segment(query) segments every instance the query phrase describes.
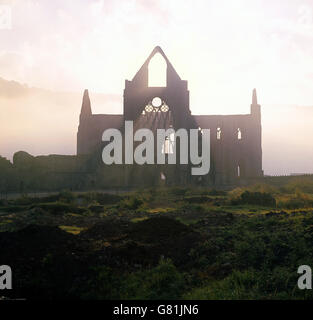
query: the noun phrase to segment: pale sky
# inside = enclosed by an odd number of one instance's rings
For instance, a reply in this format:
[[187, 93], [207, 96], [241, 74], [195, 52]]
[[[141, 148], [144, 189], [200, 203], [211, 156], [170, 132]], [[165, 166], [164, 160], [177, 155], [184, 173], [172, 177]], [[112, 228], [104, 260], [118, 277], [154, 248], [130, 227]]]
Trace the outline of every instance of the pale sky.
[[[188, 80], [192, 114], [232, 114], [249, 112], [252, 88], [257, 87], [259, 103], [267, 110], [291, 106], [313, 106], [313, 0], [154, 0], [0, 0], [0, 77], [48, 90], [82, 93], [84, 87], [95, 93], [122, 95], [125, 79], [131, 79], [155, 46], [160, 45], [183, 80]], [[1, 5], [10, 5], [12, 24], [10, 29], [1, 29]], [[93, 104], [93, 111], [97, 113], [112, 112], [112, 106], [104, 104]], [[279, 128], [279, 119], [271, 119], [271, 112], [265, 112], [263, 121], [267, 124], [275, 122]], [[115, 106], [113, 112], [121, 113], [122, 106]]]
[[122, 94], [125, 79], [131, 79], [152, 49], [157, 45], [161, 46], [182, 78], [188, 80], [191, 94], [191, 108], [194, 113], [238, 113], [248, 111], [252, 88], [257, 87], [262, 104], [313, 105], [313, 0], [262, 0], [112, 0], [0, 0], [0, 3], [10, 3], [12, 7], [12, 30], [0, 30], [0, 76], [6, 79], [19, 81], [33, 86], [62, 91], [82, 91], [85, 87], [95, 92]]

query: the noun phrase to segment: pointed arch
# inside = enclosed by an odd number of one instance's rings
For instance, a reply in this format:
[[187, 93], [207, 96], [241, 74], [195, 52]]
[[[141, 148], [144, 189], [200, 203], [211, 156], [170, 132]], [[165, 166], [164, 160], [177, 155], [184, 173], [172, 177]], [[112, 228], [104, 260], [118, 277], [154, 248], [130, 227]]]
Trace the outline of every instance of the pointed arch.
[[148, 66], [148, 86], [151, 87], [166, 87], [167, 85], [167, 64], [163, 56], [158, 52], [157, 52], [151, 59]]

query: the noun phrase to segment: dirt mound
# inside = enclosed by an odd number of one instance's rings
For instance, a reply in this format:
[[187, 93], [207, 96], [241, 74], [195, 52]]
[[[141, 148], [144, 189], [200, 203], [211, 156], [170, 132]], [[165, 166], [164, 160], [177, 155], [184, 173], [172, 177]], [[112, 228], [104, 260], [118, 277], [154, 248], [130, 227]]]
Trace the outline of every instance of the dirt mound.
[[96, 240], [110, 240], [110, 239], [118, 237], [127, 232], [129, 225], [129, 223], [124, 221], [120, 221], [115, 219], [111, 219], [103, 222], [98, 223], [86, 230], [81, 232], [78, 236], [83, 239]]
[[[113, 219], [105, 222], [96, 224], [87, 230], [80, 233], [79, 238], [92, 242], [96, 240], [99, 250], [98, 255], [103, 255], [110, 256], [106, 263], [110, 264], [118, 263], [120, 265], [153, 265], [157, 264], [161, 256], [169, 257], [178, 265], [183, 265], [189, 258], [188, 254], [190, 250], [198, 245], [202, 239], [201, 235], [189, 227], [174, 219], [166, 217], [156, 217], [135, 223], [130, 223], [126, 221]], [[99, 248], [102, 242], [104, 244], [103, 248]], [[109, 247], [105, 247], [109, 244]]]
[[133, 224], [132, 225], [129, 232], [129, 237], [134, 240], [138, 241], [142, 241], [150, 243], [157, 243], [161, 241], [166, 241], [175, 238], [183, 236], [195, 232], [191, 228], [174, 219], [166, 217], [155, 217]]
[[0, 233], [1, 260], [10, 260], [14, 257], [18, 259], [26, 258], [29, 259], [33, 258], [35, 259], [43, 256], [48, 253], [54, 252], [58, 252], [68, 246], [73, 239], [74, 236], [61, 230], [57, 227], [33, 225], [30, 225], [25, 228], [14, 232], [4, 232]]
[[226, 212], [209, 212], [211, 213], [207, 214], [200, 220], [194, 225], [197, 229], [203, 227], [203, 226], [207, 226], [211, 227], [216, 226], [228, 225], [234, 222], [235, 218], [235, 217], [232, 213]]
[[75, 236], [65, 232], [57, 227], [34, 225], [30, 225], [25, 228], [14, 232], [6, 232], [0, 233], [0, 245], [1, 251], [0, 260], [0, 264], [6, 264], [11, 267], [14, 275], [14, 281], [13, 290], [8, 293], [9, 296], [21, 298], [26, 297], [31, 299], [54, 298], [67, 295], [73, 297], [76, 293], [70, 293], [70, 289], [75, 279], [79, 279], [80, 275], [88, 273], [88, 256], [84, 255], [85, 250], [83, 250], [81, 243]]
[[[185, 225], [177, 220], [165, 217], [155, 217], [132, 225], [128, 235], [129, 239], [134, 242], [139, 246], [144, 246], [146, 250], [138, 250], [138, 246], [136, 249], [136, 254], [137, 260], [143, 260], [148, 259], [154, 263], [158, 262], [159, 258], [162, 256], [171, 258], [177, 266], [184, 266], [188, 263], [190, 250], [195, 247], [201, 242], [202, 238], [200, 234], [196, 232], [190, 227]], [[127, 251], [131, 251], [129, 247]], [[142, 254], [140, 257], [140, 251]]]

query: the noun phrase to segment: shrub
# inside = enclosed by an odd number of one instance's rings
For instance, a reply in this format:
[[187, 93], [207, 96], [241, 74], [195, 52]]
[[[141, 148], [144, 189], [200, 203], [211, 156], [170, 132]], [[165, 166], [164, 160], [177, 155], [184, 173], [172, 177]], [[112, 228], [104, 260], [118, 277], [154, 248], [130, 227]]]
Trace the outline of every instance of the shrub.
[[133, 197], [135, 196], [124, 199], [120, 202], [120, 207], [126, 209], [133, 210], [137, 210], [143, 203], [143, 201], [137, 197]]
[[253, 192], [257, 192], [266, 193], [275, 194], [279, 193], [279, 189], [271, 185], [264, 183], [259, 183], [261, 184], [256, 184], [249, 187], [248, 190], [248, 191]]
[[204, 287], [195, 289], [185, 295], [183, 298], [186, 299], [209, 300], [216, 300], [223, 299], [221, 300], [236, 299], [234, 300], [243, 299], [255, 299], [260, 298], [260, 293], [258, 289], [258, 275], [252, 270], [247, 270], [242, 272], [238, 271], [234, 271], [231, 275], [220, 281], [216, 281], [209, 285]]
[[86, 299], [99, 299], [103, 300], [120, 299], [120, 289], [122, 282], [121, 277], [116, 274], [110, 267], [106, 266], [99, 266], [92, 268], [93, 273], [95, 276], [89, 280], [86, 284], [77, 288], [74, 285], [71, 290], [76, 293], [78, 292], [81, 298]]
[[187, 188], [178, 187], [174, 187], [169, 190], [169, 191], [172, 195], [177, 196], [182, 196], [182, 197], [186, 194], [188, 190]]
[[22, 195], [22, 196], [15, 200], [15, 204], [20, 205], [29, 205], [33, 203], [34, 201], [34, 199], [29, 197], [30, 196], [24, 195]]
[[103, 193], [94, 192], [90, 192], [88, 193], [82, 194], [81, 197], [86, 200], [86, 202], [90, 203], [91, 202], [96, 201], [98, 204], [103, 205], [117, 204], [119, 202], [124, 198], [120, 196], [115, 194]]
[[244, 271], [239, 271], [235, 270], [232, 274], [220, 281], [216, 281], [204, 287], [194, 289], [190, 292], [184, 295], [185, 299], [209, 300], [213, 299], [215, 300], [242, 299], [246, 300], [251, 299], [284, 299], [297, 298], [312, 299], [312, 295], [311, 290], [305, 290], [301, 291], [296, 289], [297, 279], [297, 275], [294, 271], [284, 267], [278, 267], [270, 270], [257, 271], [253, 269], [249, 269]]
[[170, 259], [161, 258], [158, 265], [154, 268], [146, 271], [133, 274], [126, 279], [124, 295], [121, 299], [149, 299], [156, 300], [178, 299], [181, 297], [184, 287], [184, 279], [183, 274], [178, 271]]
[[207, 196], [192, 196], [190, 197], [186, 197], [185, 196], [184, 201], [190, 204], [197, 203], [208, 203], [213, 201], [212, 198], [211, 198]]
[[186, 212], [190, 212], [201, 213], [205, 211], [205, 208], [200, 204], [187, 203], [180, 206], [178, 210], [181, 211]]
[[289, 198], [283, 198], [278, 202], [277, 206], [281, 208], [292, 209], [297, 209], [304, 208], [313, 207], [313, 197], [298, 190], [296, 190], [295, 195]]
[[94, 276], [84, 285], [77, 288], [74, 285], [71, 290], [79, 294], [81, 298], [86, 299], [159, 299], [163, 300], [168, 299], [177, 299], [181, 297], [184, 289], [184, 275], [178, 271], [170, 259], [161, 258], [157, 266], [149, 270], [139, 271], [130, 273], [120, 274], [116, 273], [113, 269], [107, 266], [100, 266], [92, 268], [92, 273]]
[[297, 191], [308, 193], [313, 193], [313, 179], [308, 177], [296, 177], [290, 180], [290, 181], [284, 188], [287, 192], [294, 193], [299, 192]]
[[207, 194], [213, 196], [224, 196], [228, 193], [226, 191], [220, 190], [212, 189], [208, 191]]
[[237, 200], [245, 190], [242, 188], [238, 187], [234, 189], [230, 191], [229, 190], [228, 196], [228, 200], [229, 198], [230, 202]]
[[269, 193], [255, 192], [244, 191], [240, 196], [239, 198], [235, 199], [234, 199], [230, 202], [234, 205], [243, 204], [258, 205], [262, 206], [275, 207], [276, 205], [276, 201], [274, 197]]
[[49, 213], [54, 214], [58, 214], [62, 215], [62, 214], [70, 212], [79, 214], [83, 214], [86, 210], [83, 208], [78, 207], [67, 203], [57, 202], [53, 202], [55, 203], [42, 203], [37, 205], [37, 204], [33, 207], [37, 207], [49, 212]]
[[59, 201], [62, 202], [68, 203], [72, 203], [75, 198], [75, 195], [71, 192], [67, 190], [60, 192], [59, 195]]
[[92, 212], [96, 213], [100, 213], [104, 212], [104, 207], [101, 205], [92, 204], [87, 208]]

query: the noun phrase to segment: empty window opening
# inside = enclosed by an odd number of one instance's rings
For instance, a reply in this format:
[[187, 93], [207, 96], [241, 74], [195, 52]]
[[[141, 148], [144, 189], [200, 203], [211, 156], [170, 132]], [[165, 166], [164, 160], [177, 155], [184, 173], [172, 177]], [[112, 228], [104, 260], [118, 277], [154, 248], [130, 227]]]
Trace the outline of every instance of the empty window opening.
[[218, 127], [217, 130], [217, 140], [220, 140], [221, 138], [221, 136], [222, 132], [220, 127]]
[[176, 134], [172, 133], [170, 135], [165, 137], [165, 140], [162, 147], [162, 154], [173, 154], [174, 152], [174, 143], [175, 135]]
[[237, 177], [240, 177], [240, 167], [238, 164], [237, 169]]
[[154, 98], [153, 98], [151, 103], [153, 107], [158, 108], [162, 105], [162, 102], [161, 98], [157, 97], [156, 97]]
[[238, 128], [237, 131], [237, 136], [238, 140], [241, 140], [242, 138], [242, 133], [240, 128]]
[[151, 87], [166, 87], [167, 85], [167, 65], [165, 60], [161, 54], [160, 53], [156, 53], [152, 58], [150, 61], [148, 69], [148, 86]]

